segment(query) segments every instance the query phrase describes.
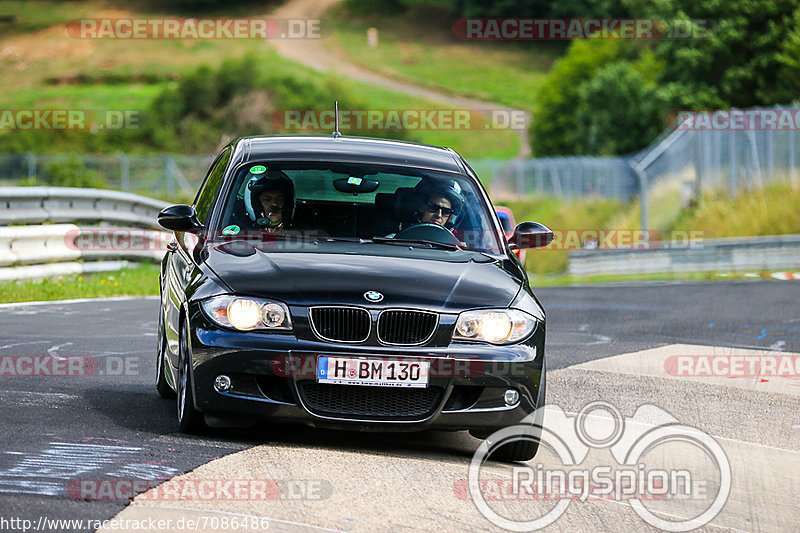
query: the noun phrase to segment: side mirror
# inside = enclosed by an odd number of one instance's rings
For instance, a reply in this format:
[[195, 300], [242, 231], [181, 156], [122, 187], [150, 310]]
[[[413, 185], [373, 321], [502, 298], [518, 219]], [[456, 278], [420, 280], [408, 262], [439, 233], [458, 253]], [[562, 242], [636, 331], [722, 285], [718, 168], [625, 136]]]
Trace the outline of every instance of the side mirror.
[[522, 222], [516, 228], [509, 240], [512, 249], [518, 249], [537, 248], [547, 246], [553, 241], [554, 237], [552, 230], [542, 224], [534, 222]]
[[196, 212], [193, 206], [179, 204], [164, 208], [158, 215], [158, 223], [163, 227], [170, 230], [179, 231], [197, 231], [203, 228], [202, 224], [198, 221]]

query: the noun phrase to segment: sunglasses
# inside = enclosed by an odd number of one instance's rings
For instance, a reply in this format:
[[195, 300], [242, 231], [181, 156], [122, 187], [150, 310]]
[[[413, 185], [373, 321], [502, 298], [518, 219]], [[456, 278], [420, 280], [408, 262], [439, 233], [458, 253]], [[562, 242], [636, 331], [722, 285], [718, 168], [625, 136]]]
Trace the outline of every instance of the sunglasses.
[[453, 209], [447, 207], [441, 206], [432, 202], [427, 202], [426, 205], [427, 210], [431, 213], [435, 213], [441, 210], [442, 216], [449, 216], [453, 214]]

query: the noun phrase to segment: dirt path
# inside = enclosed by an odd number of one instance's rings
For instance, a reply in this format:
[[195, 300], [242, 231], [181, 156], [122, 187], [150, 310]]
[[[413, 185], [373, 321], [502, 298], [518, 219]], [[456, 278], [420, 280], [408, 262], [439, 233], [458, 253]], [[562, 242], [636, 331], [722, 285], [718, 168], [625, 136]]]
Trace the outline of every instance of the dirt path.
[[[275, 40], [271, 42], [281, 55], [289, 59], [319, 71], [334, 70], [342, 76], [410, 95], [420, 97], [435, 103], [466, 109], [479, 110], [520, 111], [494, 103], [450, 95], [431, 89], [417, 86], [411, 83], [399, 81], [360, 67], [343, 59], [331, 51], [331, 47], [327, 38], [322, 39], [282, 40]], [[279, 19], [322, 19], [325, 11], [341, 0], [291, 0], [273, 12], [272, 17]], [[520, 143], [517, 157], [522, 158], [531, 157], [527, 128], [516, 130]], [[529, 124], [530, 114], [523, 111], [526, 117], [525, 124]]]

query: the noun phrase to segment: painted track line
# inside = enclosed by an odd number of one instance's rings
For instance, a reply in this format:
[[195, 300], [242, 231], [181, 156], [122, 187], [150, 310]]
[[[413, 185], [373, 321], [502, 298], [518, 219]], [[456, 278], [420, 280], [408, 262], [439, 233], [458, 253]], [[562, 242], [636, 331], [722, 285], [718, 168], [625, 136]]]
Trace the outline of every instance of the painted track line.
[[142, 300], [158, 300], [160, 296], [154, 295], [152, 296], [128, 296], [114, 297], [92, 298], [73, 299], [63, 300], [40, 301], [24, 302], [0, 303], [0, 309], [7, 308], [30, 306], [55, 305], [84, 303], [95, 302], [110, 302], [115, 301]]

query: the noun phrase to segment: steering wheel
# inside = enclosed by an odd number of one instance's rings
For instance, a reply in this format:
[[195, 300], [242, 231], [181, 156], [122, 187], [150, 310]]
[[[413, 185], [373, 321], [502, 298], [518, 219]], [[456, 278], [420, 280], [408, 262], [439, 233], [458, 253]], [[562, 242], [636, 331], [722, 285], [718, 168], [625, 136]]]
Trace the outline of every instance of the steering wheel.
[[404, 229], [398, 232], [394, 238], [399, 239], [417, 240], [430, 241], [445, 244], [451, 244], [460, 247], [464, 244], [446, 228], [437, 224], [429, 223], [420, 223]]

